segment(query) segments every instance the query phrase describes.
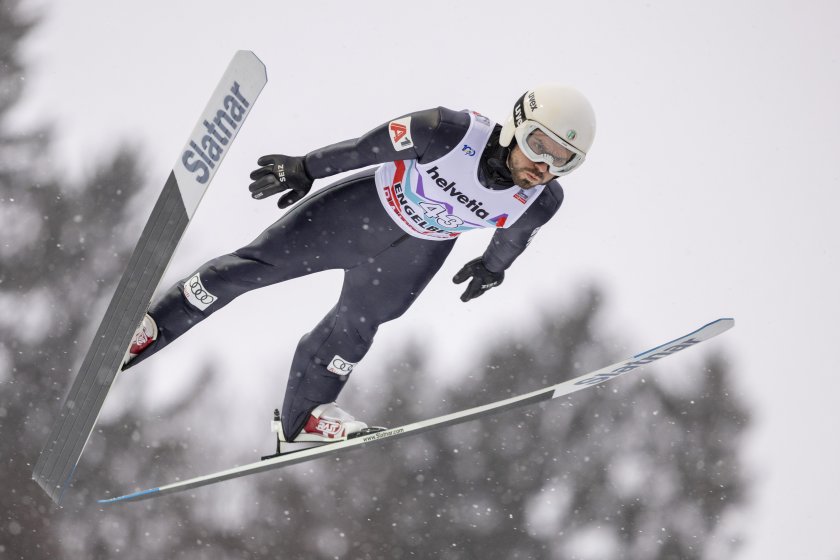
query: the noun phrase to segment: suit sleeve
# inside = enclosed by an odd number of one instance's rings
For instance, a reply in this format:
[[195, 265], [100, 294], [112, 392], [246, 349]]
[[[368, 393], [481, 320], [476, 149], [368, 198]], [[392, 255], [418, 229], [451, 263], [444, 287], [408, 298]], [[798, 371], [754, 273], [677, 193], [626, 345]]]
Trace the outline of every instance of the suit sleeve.
[[[466, 133], [470, 120], [468, 113], [455, 111], [442, 107], [407, 114], [378, 126], [360, 137], [333, 144], [311, 152], [305, 156], [305, 165], [307, 173], [314, 179], [323, 178], [346, 171], [397, 160], [415, 159], [423, 163], [437, 159], [452, 149]], [[409, 120], [405, 136], [399, 125]], [[407, 137], [411, 142], [405, 142]]]
[[546, 187], [535, 202], [510, 228], [496, 230], [483, 256], [484, 265], [492, 272], [501, 272], [507, 269], [526, 248], [537, 231], [554, 216], [562, 204], [564, 195], [561, 185], [556, 181], [551, 181]]

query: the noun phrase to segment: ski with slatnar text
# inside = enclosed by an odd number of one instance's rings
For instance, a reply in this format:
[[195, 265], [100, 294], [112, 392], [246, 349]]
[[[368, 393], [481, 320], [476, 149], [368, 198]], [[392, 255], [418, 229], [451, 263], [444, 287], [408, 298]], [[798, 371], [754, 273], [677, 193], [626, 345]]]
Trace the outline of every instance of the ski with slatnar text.
[[518, 407], [532, 404], [570, 394], [613, 379], [684, 350], [720, 334], [734, 326], [734, 319], [723, 318], [708, 324], [689, 334], [612, 365], [536, 391], [485, 405], [415, 423], [283, 455], [276, 456], [260, 461], [211, 474], [117, 497], [99, 500], [102, 504], [136, 501], [190, 489], [316, 459], [327, 456], [332, 456], [376, 442], [400, 438], [451, 425], [458, 424]]
[[264, 64], [251, 51], [238, 51], [228, 66], [176, 162], [153, 209], [99, 327], [33, 470], [33, 478], [58, 504], [71, 482], [77, 464], [93, 429], [108, 392], [120, 369], [133, 334], [140, 322], [188, 224], [214, 176], [267, 80]]

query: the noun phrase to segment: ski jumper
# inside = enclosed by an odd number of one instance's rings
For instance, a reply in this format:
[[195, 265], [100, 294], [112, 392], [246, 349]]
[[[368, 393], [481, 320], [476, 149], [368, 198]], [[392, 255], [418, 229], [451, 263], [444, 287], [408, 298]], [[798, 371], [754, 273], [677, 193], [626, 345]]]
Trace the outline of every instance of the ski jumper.
[[380, 167], [366, 170], [334, 183], [302, 200], [247, 246], [209, 261], [174, 286], [148, 309], [159, 329], [158, 339], [127, 367], [149, 357], [245, 292], [324, 270], [344, 269], [344, 282], [336, 305], [298, 344], [292, 362], [281, 416], [285, 438], [292, 442], [315, 406], [335, 401], [353, 369], [366, 354], [380, 325], [403, 315], [438, 271], [462, 232], [490, 226], [497, 229], [483, 257], [485, 266], [496, 273], [507, 269], [527, 245], [538, 229], [552, 217], [563, 201], [563, 190], [556, 181], [526, 190], [514, 185], [505, 164], [508, 149], [498, 146], [499, 126], [479, 114], [439, 108], [409, 114], [377, 127], [361, 137], [322, 148], [304, 156], [308, 174], [316, 179], [376, 164]]

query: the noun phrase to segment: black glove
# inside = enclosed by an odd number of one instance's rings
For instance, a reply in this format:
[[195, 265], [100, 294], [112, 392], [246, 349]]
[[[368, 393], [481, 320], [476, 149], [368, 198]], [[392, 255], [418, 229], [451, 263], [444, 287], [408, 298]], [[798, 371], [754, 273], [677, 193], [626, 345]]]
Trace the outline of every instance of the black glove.
[[504, 271], [496, 273], [491, 271], [486, 268], [481, 257], [469, 261], [454, 277], [452, 281], [456, 284], [460, 284], [472, 276], [472, 279], [467, 288], [461, 297], [461, 301], [466, 302], [474, 298], [478, 297], [491, 288], [500, 285], [504, 279]]
[[261, 167], [251, 172], [250, 177], [253, 181], [249, 187], [253, 199], [262, 199], [280, 192], [288, 190], [292, 191], [280, 197], [277, 204], [280, 209], [285, 208], [297, 202], [305, 196], [311, 188], [313, 181], [309, 176], [304, 165], [304, 158], [288, 156], [278, 154], [262, 156], [258, 159], [258, 163]]

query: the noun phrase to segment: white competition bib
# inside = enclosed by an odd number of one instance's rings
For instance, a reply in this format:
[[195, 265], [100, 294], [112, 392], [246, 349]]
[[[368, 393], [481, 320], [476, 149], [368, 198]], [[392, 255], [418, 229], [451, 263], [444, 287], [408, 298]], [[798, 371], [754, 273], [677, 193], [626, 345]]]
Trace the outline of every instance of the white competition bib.
[[423, 165], [414, 160], [402, 160], [385, 163], [378, 168], [375, 176], [377, 190], [386, 211], [402, 230], [418, 238], [438, 240], [451, 239], [466, 231], [481, 228], [506, 228], [515, 223], [546, 187], [541, 185], [528, 190], [515, 186], [500, 191], [485, 188], [478, 180], [478, 168], [481, 155], [493, 130], [494, 123], [482, 115], [472, 112], [470, 127], [459, 145], [439, 159]]

